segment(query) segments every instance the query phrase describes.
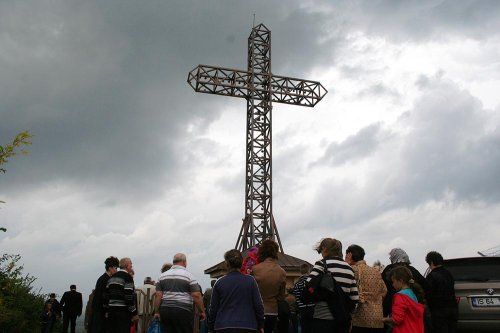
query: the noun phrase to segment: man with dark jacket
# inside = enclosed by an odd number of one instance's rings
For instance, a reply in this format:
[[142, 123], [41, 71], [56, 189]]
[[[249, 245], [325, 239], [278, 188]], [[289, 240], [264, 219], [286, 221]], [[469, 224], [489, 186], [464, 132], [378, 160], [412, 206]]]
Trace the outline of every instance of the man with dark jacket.
[[71, 333], [75, 333], [76, 320], [77, 316], [79, 317], [82, 313], [83, 304], [82, 299], [82, 294], [76, 291], [76, 285], [70, 285], [70, 291], [65, 292], [62, 297], [60, 303], [61, 308], [62, 306], [63, 318], [63, 328], [62, 332], [67, 333], [69, 324], [71, 323]]
[[104, 307], [108, 315], [108, 328], [110, 333], [129, 333], [131, 328], [132, 322], [136, 323], [139, 319], [138, 312], [136, 306], [136, 297], [133, 277], [131, 274], [133, 271], [133, 265], [131, 259], [126, 257], [121, 259], [119, 263], [120, 270], [112, 275], [107, 282], [106, 291], [104, 299]]
[[434, 332], [445, 333], [455, 333], [456, 331], [458, 316], [458, 306], [455, 295], [454, 286], [454, 280], [451, 274], [443, 265], [444, 260], [441, 254], [432, 250], [427, 254], [425, 259], [429, 266], [431, 271], [426, 277], [429, 287], [426, 297], [431, 314], [432, 325]]
[[52, 305], [52, 312], [53, 310], [57, 318], [60, 318], [61, 316], [61, 307], [59, 302], [57, 301], [55, 293], [50, 293], [49, 297], [51, 298], [44, 303], [51, 303]]

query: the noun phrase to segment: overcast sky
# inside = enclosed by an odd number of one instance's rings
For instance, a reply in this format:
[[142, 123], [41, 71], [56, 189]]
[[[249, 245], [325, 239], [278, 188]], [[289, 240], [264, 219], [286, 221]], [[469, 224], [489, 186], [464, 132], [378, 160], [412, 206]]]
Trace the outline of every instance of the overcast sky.
[[437, 249], [445, 257], [475, 256], [480, 251], [500, 245], [500, 10], [499, 1], [360, 1], [208, 1], [112, 0], [102, 1], [30, 0], [22, 1], [0, 1], [0, 145], [10, 142], [19, 131], [28, 130], [33, 136], [29, 155], [12, 158], [0, 178], [0, 224], [8, 230], [0, 235], [1, 253], [20, 254], [26, 271], [38, 278], [36, 287], [60, 295], [74, 283], [86, 298], [102, 273], [106, 256], [132, 257], [138, 286], [147, 275], [157, 279], [161, 265], [179, 251], [188, 254], [188, 269], [198, 277], [204, 290], [210, 283], [203, 270], [221, 261], [224, 252], [235, 246], [244, 213], [244, 190], [246, 102], [242, 99], [195, 93], [186, 82], [188, 72], [199, 64], [246, 69], [247, 39], [253, 23], [264, 23], [272, 32], [272, 69], [274, 74], [321, 81], [329, 93], [314, 109], [273, 104], [273, 166], [274, 214], [285, 253], [313, 262], [317, 257], [312, 248], [322, 237], [337, 237], [345, 245], [358, 244], [365, 248], [369, 265], [378, 259], [387, 264], [389, 251], [395, 247], [405, 248], [415, 266], [424, 272], [426, 252]]

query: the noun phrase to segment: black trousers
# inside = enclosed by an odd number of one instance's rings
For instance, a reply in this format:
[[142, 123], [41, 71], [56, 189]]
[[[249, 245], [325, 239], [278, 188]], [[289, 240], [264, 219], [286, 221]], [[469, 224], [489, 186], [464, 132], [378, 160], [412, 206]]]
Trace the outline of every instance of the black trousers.
[[431, 316], [432, 328], [434, 333], [455, 333], [457, 330], [458, 312], [458, 308], [443, 308], [439, 309], [431, 310]]
[[132, 319], [131, 314], [127, 308], [123, 310], [110, 310], [108, 313], [108, 329], [109, 333], [130, 333], [131, 325], [132, 324], [131, 319]]
[[194, 313], [190, 311], [179, 308], [160, 306], [160, 323], [162, 332], [171, 333], [192, 333], [194, 328]]
[[275, 329], [278, 317], [277, 315], [265, 315], [264, 318], [264, 333], [271, 333], [275, 332]]
[[92, 318], [91, 325], [90, 333], [107, 333], [106, 322], [107, 324], [107, 318], [105, 318], [105, 315], [103, 311], [98, 311], [94, 310], [92, 314]]
[[278, 316], [277, 325], [276, 325], [278, 333], [288, 333], [289, 326], [290, 320], [290, 316]]
[[325, 320], [313, 318], [313, 333], [349, 333], [350, 326], [350, 322], [347, 322], [339, 323], [334, 320]]
[[313, 321], [314, 307], [305, 307], [307, 308], [299, 309], [299, 319], [301, 327], [301, 332], [304, 333], [312, 333]]
[[76, 321], [77, 315], [75, 315], [63, 314], [63, 327], [62, 331], [63, 333], [67, 333], [69, 325], [71, 325], [71, 333], [75, 333]]

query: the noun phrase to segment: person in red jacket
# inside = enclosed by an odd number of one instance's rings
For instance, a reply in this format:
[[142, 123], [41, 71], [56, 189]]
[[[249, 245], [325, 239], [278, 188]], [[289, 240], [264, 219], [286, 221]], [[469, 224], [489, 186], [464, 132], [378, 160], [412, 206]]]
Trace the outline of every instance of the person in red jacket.
[[389, 272], [389, 278], [391, 279], [393, 287], [399, 291], [393, 296], [392, 303], [392, 315], [388, 317], [384, 317], [383, 320], [386, 324], [393, 325], [393, 333], [424, 333], [424, 297], [422, 288], [414, 281], [411, 271], [407, 268], [403, 266], [399, 266]]

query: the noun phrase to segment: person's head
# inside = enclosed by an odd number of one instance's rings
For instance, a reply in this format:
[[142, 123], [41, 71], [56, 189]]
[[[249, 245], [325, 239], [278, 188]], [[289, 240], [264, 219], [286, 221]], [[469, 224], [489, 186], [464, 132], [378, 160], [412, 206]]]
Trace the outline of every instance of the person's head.
[[278, 259], [278, 255], [279, 247], [277, 243], [274, 240], [270, 239], [265, 239], [260, 245], [258, 249], [257, 255], [259, 260], [259, 262], [261, 262], [268, 258], [277, 259]]
[[444, 260], [441, 254], [435, 251], [430, 251], [426, 256], [425, 260], [428, 265], [432, 268], [435, 267], [442, 266], [444, 262]]
[[224, 254], [224, 259], [226, 263], [228, 270], [235, 271], [239, 271], [241, 267], [243, 262], [243, 258], [241, 253], [239, 250], [235, 249], [231, 249]]
[[397, 266], [392, 269], [387, 273], [389, 278], [392, 282], [393, 287], [397, 290], [408, 288], [412, 289], [416, 295], [419, 302], [423, 302], [423, 291], [421, 287], [414, 281], [412, 273], [408, 267], [404, 266]]
[[125, 258], [120, 259], [119, 264], [120, 269], [127, 271], [128, 273], [132, 275], [134, 273], [133, 269], [133, 265], [131, 259], [127, 257], [123, 257]]
[[381, 273], [385, 267], [381, 262], [380, 260], [376, 260], [373, 265], [373, 267], [377, 268]]
[[71, 286], [70, 284], [70, 290], [76, 290], [76, 285], [72, 284]]
[[144, 279], [144, 284], [154, 285], [154, 282], [151, 277], [150, 278], [149, 276]]
[[161, 273], [163, 273], [167, 271], [172, 267], [172, 263], [167, 262], [163, 264], [161, 268]]
[[407, 267], [403, 266], [398, 266], [388, 271], [389, 278], [392, 282], [393, 287], [397, 290], [400, 290], [409, 287], [411, 283], [414, 283], [413, 276], [411, 272]]
[[52, 308], [52, 304], [51, 302], [47, 302], [46, 304], [45, 302], [45, 309], [46, 311], [50, 311]]
[[390, 260], [392, 264], [411, 264], [409, 257], [405, 251], [400, 248], [393, 248], [389, 253]]
[[55, 293], [50, 293], [49, 298], [51, 299], [55, 299], [56, 297]]
[[107, 258], [106, 259], [104, 263], [105, 263], [105, 269], [110, 275], [115, 274], [119, 266], [119, 261], [117, 257], [111, 256]]
[[365, 252], [363, 248], [361, 246], [353, 244], [349, 246], [346, 250], [346, 252], [345, 261], [349, 263], [349, 264], [358, 262], [359, 261], [364, 260]]
[[320, 254], [324, 257], [323, 258], [331, 256], [342, 257], [342, 243], [338, 240], [331, 238], [324, 238], [315, 246], [315, 250]]
[[181, 253], [178, 253], [174, 255], [173, 259], [173, 263], [174, 265], [178, 265], [186, 267], [187, 265], [187, 259], [185, 254]]
[[304, 264], [301, 264], [300, 269], [300, 274], [303, 275], [308, 274], [310, 271], [310, 265], [306, 263], [302, 263]]

